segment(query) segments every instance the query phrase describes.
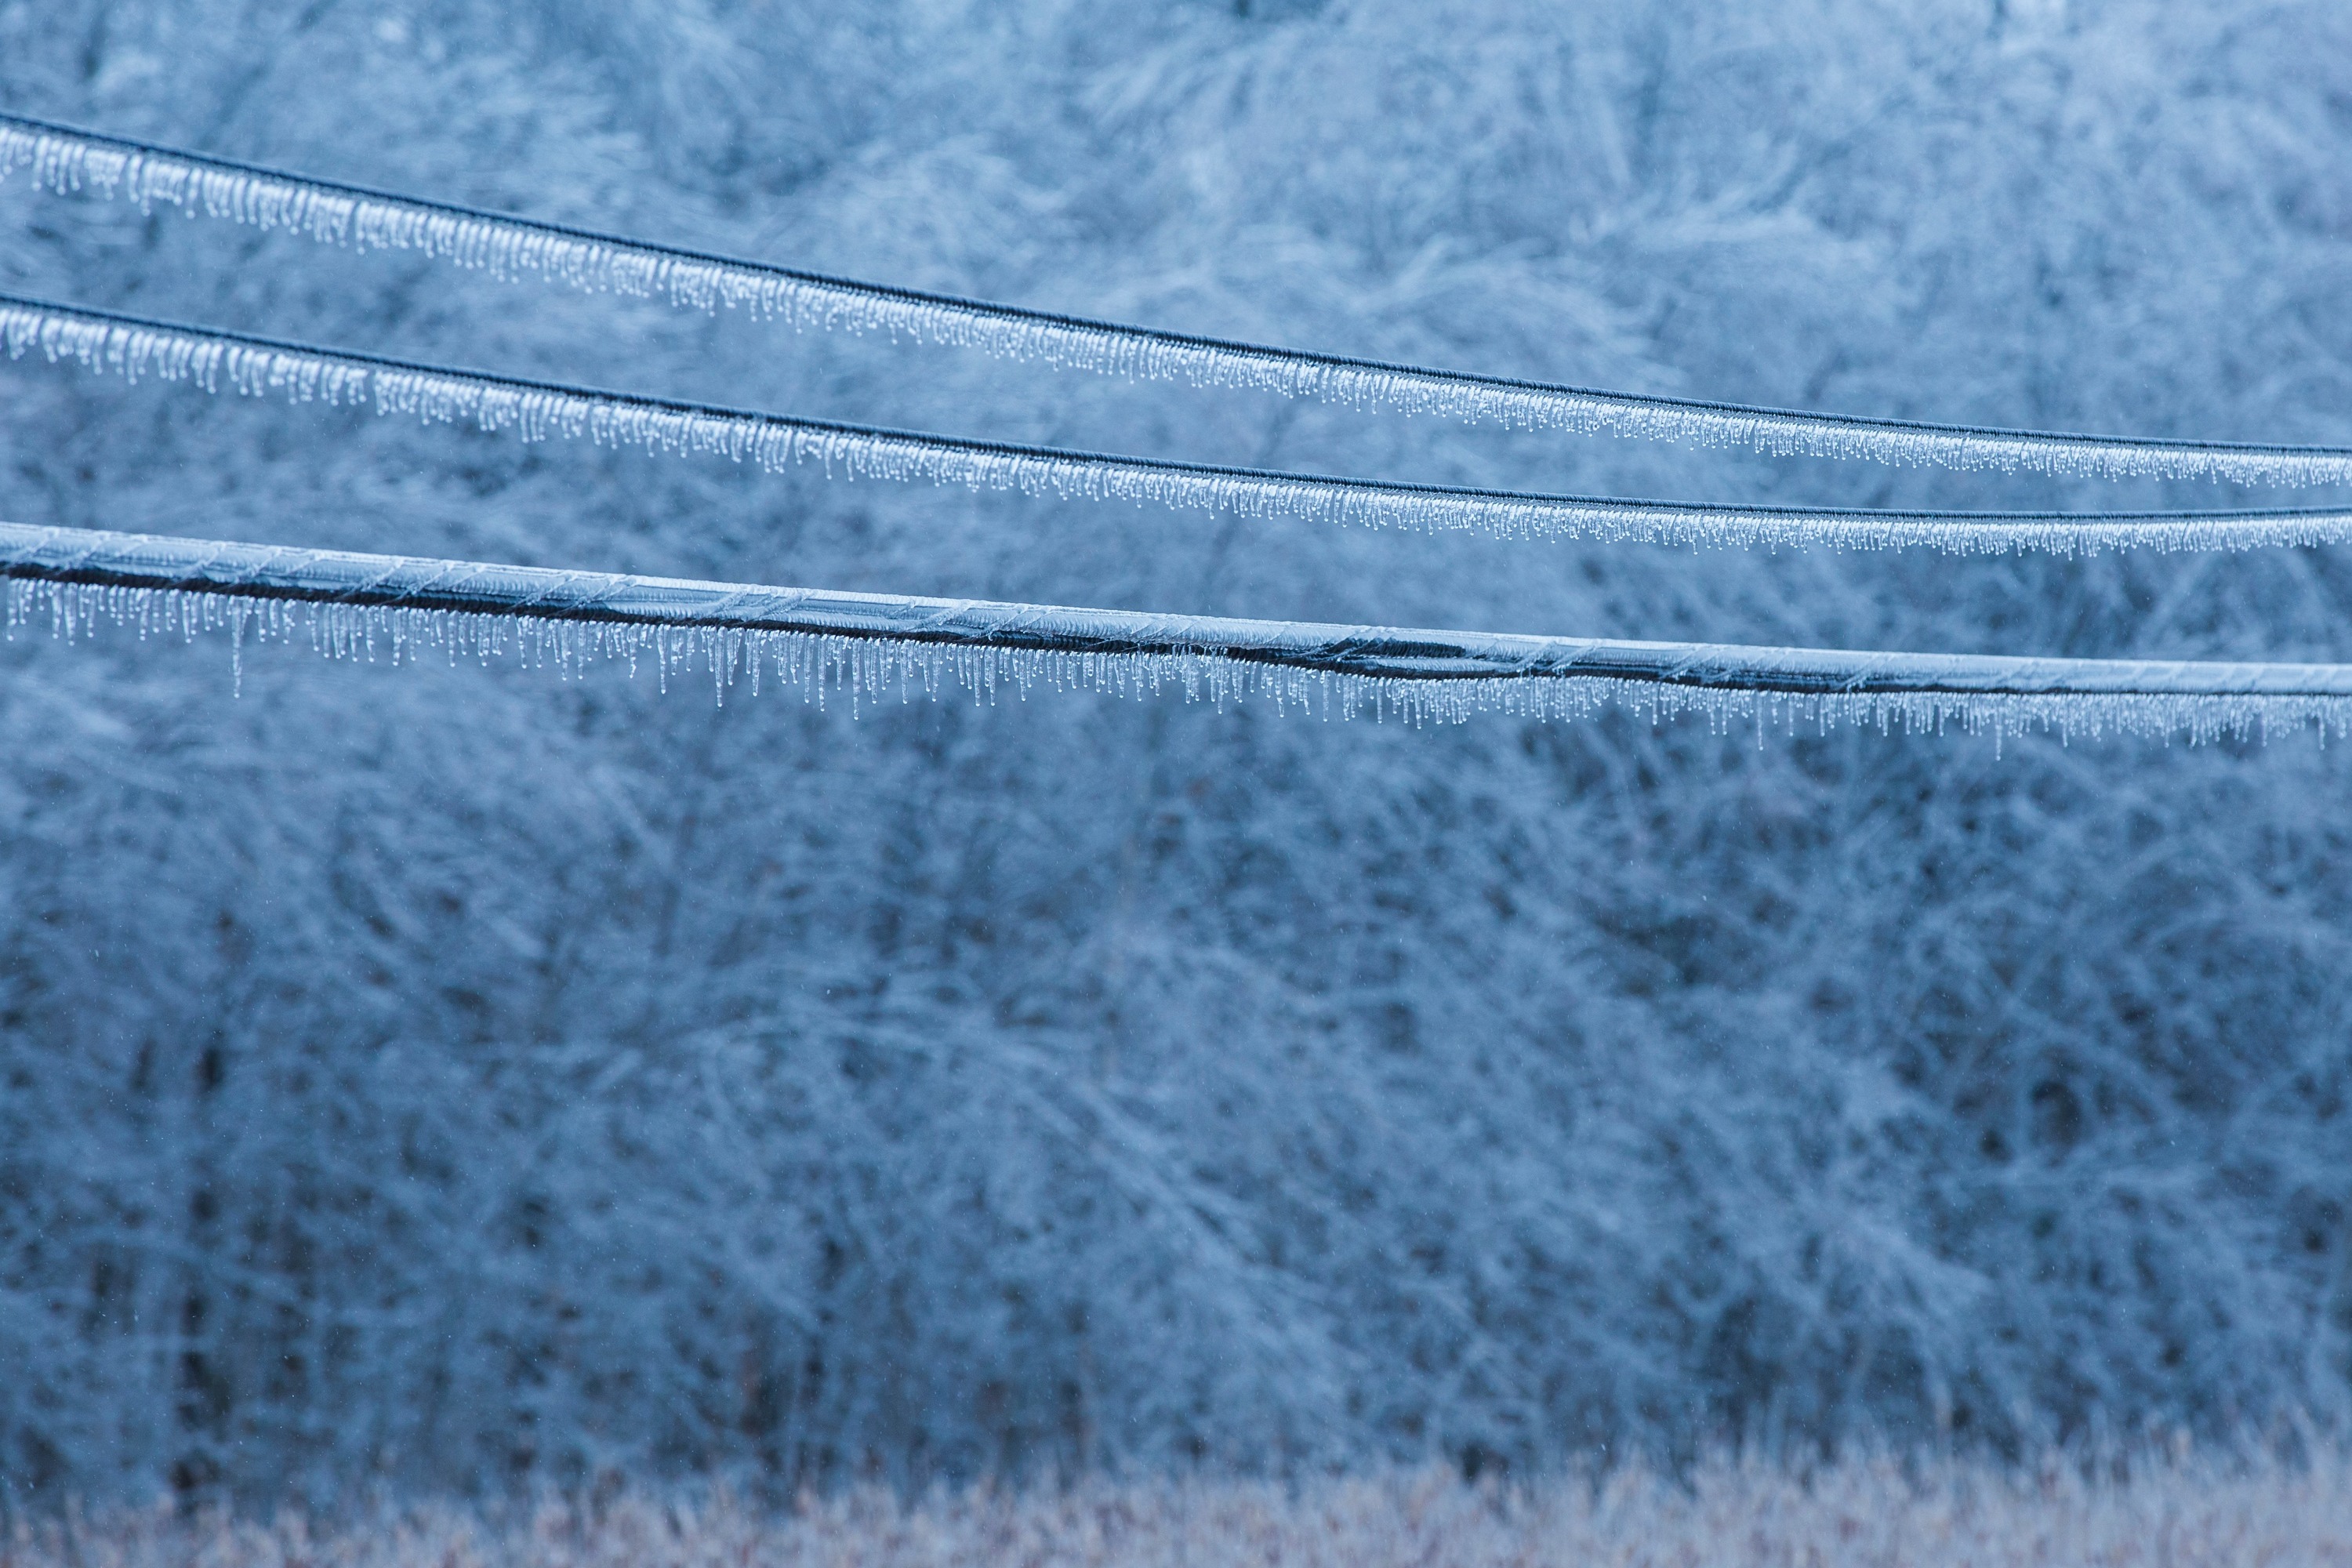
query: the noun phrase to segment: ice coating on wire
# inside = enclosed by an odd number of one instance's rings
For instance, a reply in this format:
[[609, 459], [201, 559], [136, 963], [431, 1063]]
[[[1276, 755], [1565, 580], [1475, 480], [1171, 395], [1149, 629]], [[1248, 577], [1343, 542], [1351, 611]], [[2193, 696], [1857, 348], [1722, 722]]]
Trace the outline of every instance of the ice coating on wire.
[[143, 636], [221, 629], [273, 641], [305, 637], [331, 658], [516, 658], [572, 675], [602, 659], [652, 666], [662, 681], [699, 666], [721, 699], [731, 685], [779, 680], [814, 697], [842, 690], [856, 703], [960, 687], [976, 697], [1071, 689], [1217, 702], [1270, 701], [1285, 711], [1454, 722], [1485, 712], [1563, 721], [1621, 706], [1654, 721], [1697, 712], [1716, 727], [1874, 725], [1884, 731], [2185, 736], [2195, 742], [2311, 727], [2325, 736], [2352, 733], [2352, 666], [2030, 658], [1645, 642], [1262, 621], [690, 581], [0, 523], [8, 634], [43, 623], [68, 638], [104, 624], [131, 625]]
[[696, 310], [739, 310], [806, 329], [879, 332], [1131, 378], [1249, 388], [1393, 412], [1800, 456], [2105, 479], [2206, 479], [2253, 485], [2317, 485], [2352, 480], [2352, 448], [2147, 439], [1919, 423], [1627, 394], [1416, 367], [1169, 332], [840, 279], [352, 185], [0, 113], [0, 175], [28, 168], [38, 189], [83, 192], [296, 234], [334, 246], [409, 250], [506, 278], [533, 277], [586, 291], [656, 298]]
[[373, 407], [377, 412], [517, 432], [525, 441], [562, 437], [671, 454], [712, 453], [777, 472], [814, 463], [834, 477], [950, 484], [1050, 497], [1146, 503], [1268, 519], [1444, 531], [1473, 531], [1507, 539], [1587, 538], [1606, 542], [1885, 548], [1923, 544], [1963, 554], [2034, 549], [2067, 553], [2105, 548], [2230, 549], [2324, 543], [2352, 538], [2352, 510], [2335, 509], [2073, 514], [1944, 512], [1721, 505], [1518, 493], [1244, 469], [961, 439], [625, 395], [287, 342], [0, 295], [0, 352], [14, 361], [32, 353], [101, 373], [192, 384], [205, 390]]

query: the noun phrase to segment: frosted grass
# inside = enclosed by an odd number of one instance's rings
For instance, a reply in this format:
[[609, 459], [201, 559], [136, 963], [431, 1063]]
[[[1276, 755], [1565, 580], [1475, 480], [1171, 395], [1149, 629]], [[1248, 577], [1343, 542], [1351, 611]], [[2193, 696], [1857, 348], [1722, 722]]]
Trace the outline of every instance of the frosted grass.
[[1510, 540], [1588, 538], [1603, 542], [1857, 548], [1929, 546], [1958, 553], [2116, 549], [2212, 550], [2332, 543], [2352, 537], [2352, 509], [2295, 509], [2221, 512], [1982, 513], [1722, 505], [1533, 494], [1245, 469], [961, 439], [635, 395], [410, 362], [0, 294], [0, 348], [12, 362], [31, 354], [98, 373], [193, 384], [205, 391], [373, 408], [377, 414], [513, 432], [528, 442], [561, 438], [673, 455], [710, 454], [778, 473], [814, 464], [831, 478], [945, 484], [1060, 499], [1151, 504], [1184, 510], [1435, 532], [1473, 531]]
[[641, 1493], [481, 1510], [449, 1505], [382, 1510], [338, 1527], [284, 1509], [268, 1524], [216, 1514], [189, 1518], [164, 1503], [147, 1510], [20, 1521], [0, 1542], [0, 1568], [298, 1568], [324, 1563], [349, 1568], [935, 1568], [998, 1563], [1046, 1568], [1563, 1568], [1606, 1563], [1623, 1568], [2342, 1568], [2352, 1563], [2352, 1465], [2326, 1451], [2303, 1466], [2273, 1459], [2230, 1465], [2183, 1455], [2101, 1474], [2067, 1462], [2009, 1472], [1952, 1460], [1913, 1467], [1851, 1460], [1801, 1476], [1759, 1464], [1706, 1463], [1681, 1484], [1628, 1467], [1598, 1483], [1568, 1479], [1525, 1488], [1467, 1487], [1445, 1471], [1315, 1480], [1295, 1487], [1241, 1481], [1082, 1483], [1062, 1490], [935, 1492], [912, 1504], [876, 1491], [804, 1498], [790, 1514], [757, 1510], [725, 1497], [664, 1500]]
[[1965, 470], [2031, 471], [2066, 478], [2207, 479], [2252, 485], [2308, 486], [2352, 480], [2352, 448], [2137, 438], [1935, 424], [1642, 395], [1362, 360], [1159, 331], [841, 279], [320, 179], [18, 116], [0, 114], [0, 177], [26, 169], [38, 190], [84, 193], [302, 236], [328, 245], [414, 252], [506, 279], [534, 278], [587, 292], [665, 300], [678, 308], [780, 320], [797, 329], [876, 332], [1125, 377], [1256, 390], [1412, 415], [1764, 452]]
[[1874, 726], [1884, 731], [2176, 736], [2198, 742], [2312, 728], [2325, 737], [2352, 731], [2352, 666], [2009, 658], [1629, 641], [1281, 622], [715, 583], [0, 523], [7, 635], [42, 626], [68, 639], [112, 625], [146, 637], [228, 631], [234, 641], [302, 642], [336, 659], [505, 658], [576, 677], [600, 662], [650, 668], [664, 686], [698, 669], [721, 701], [731, 688], [782, 684], [817, 700], [840, 692], [854, 705], [961, 690], [982, 701], [1043, 691], [1084, 691], [1216, 703], [1269, 702], [1280, 711], [1429, 723], [1462, 721], [1482, 713], [1568, 721], [1622, 707], [1654, 723], [1694, 713], [1718, 729]]

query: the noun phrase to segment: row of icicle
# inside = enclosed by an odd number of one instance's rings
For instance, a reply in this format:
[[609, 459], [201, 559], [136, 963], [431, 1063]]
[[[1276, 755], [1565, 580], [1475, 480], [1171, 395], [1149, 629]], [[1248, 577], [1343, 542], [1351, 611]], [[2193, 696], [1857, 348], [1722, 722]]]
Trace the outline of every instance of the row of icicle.
[[185, 382], [202, 390], [370, 407], [380, 414], [518, 434], [525, 442], [561, 438], [673, 455], [711, 454], [775, 473], [810, 464], [843, 479], [962, 485], [971, 489], [1316, 522], [1437, 532], [1475, 531], [1509, 540], [1589, 538], [1605, 542], [1879, 549], [1924, 545], [1960, 553], [2131, 548], [2206, 550], [2326, 544], [2352, 538], [2352, 510], [2337, 508], [2180, 512], [1995, 513], [1646, 501], [1407, 484], [1205, 465], [951, 437], [669, 400], [406, 361], [0, 294], [0, 353], [15, 360], [30, 353], [137, 381]]
[[575, 676], [601, 659], [651, 666], [662, 685], [699, 666], [720, 700], [734, 682], [774, 679], [815, 698], [844, 690], [855, 707], [884, 696], [1079, 690], [1229, 704], [1249, 699], [1328, 717], [1455, 722], [1479, 713], [1570, 720], [1617, 704], [1655, 721], [1695, 711], [1719, 731], [1745, 721], [1763, 730], [1867, 725], [1919, 733], [1956, 727], [1998, 736], [2044, 726], [2072, 735], [2186, 733], [2195, 742], [2314, 726], [2323, 736], [2352, 732], [2352, 667], [2137, 661], [1845, 652], [1408, 630], [792, 589], [0, 523], [0, 576], [7, 579], [5, 630], [41, 625], [69, 639], [113, 624], [146, 637], [228, 630], [240, 655], [245, 640], [306, 641], [329, 658], [408, 662], [425, 653], [482, 660], [508, 657]]
[[659, 298], [686, 310], [739, 309], [802, 327], [885, 333], [1128, 377], [1256, 389], [1393, 412], [1817, 457], [2104, 479], [2208, 479], [2250, 484], [2325, 484], [2352, 479], [2352, 451], [2328, 447], [2149, 439], [1934, 424], [1627, 394], [1370, 361], [1140, 328], [832, 277], [362, 187], [0, 113], [0, 176], [27, 167], [44, 190], [84, 192], [307, 237], [331, 245], [408, 250], [507, 278], [532, 276], [585, 291]]

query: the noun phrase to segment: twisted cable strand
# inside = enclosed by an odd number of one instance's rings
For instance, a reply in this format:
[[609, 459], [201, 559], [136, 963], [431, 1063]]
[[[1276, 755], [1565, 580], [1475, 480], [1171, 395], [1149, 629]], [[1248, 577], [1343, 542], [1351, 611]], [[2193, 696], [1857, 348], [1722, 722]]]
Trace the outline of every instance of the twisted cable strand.
[[1270, 700], [1282, 709], [1454, 722], [1482, 712], [1570, 720], [1617, 704], [1656, 720], [1697, 711], [1719, 728], [1738, 721], [1935, 731], [1949, 726], [2001, 736], [2040, 727], [2071, 735], [2185, 733], [2194, 742], [2313, 726], [2324, 735], [2352, 733], [2352, 665], [2042, 658], [1634, 641], [1267, 621], [694, 581], [0, 523], [8, 634], [44, 618], [66, 637], [110, 620], [152, 634], [219, 628], [280, 640], [305, 636], [329, 658], [407, 659], [427, 651], [483, 658], [509, 654], [572, 674], [600, 658], [654, 664], [664, 680], [700, 664], [721, 700], [731, 685], [769, 675], [816, 695], [846, 689], [854, 702], [959, 685], [980, 698], [1043, 688], [1143, 696], [1174, 689], [1192, 700]]

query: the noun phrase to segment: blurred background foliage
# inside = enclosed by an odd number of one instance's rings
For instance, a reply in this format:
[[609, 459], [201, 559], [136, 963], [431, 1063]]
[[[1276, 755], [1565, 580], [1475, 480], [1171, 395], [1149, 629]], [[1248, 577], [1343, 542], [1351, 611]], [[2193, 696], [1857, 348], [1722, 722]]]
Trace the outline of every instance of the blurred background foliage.
[[[224, 651], [18, 635], [0, 657], [0, 1471], [14, 1500], [186, 1490], [306, 1500], [715, 1472], [763, 1487], [1101, 1469], [1300, 1471], [1441, 1455], [1472, 1468], [1743, 1440], [2017, 1447], [2163, 1422], [2230, 1432], [2352, 1404], [2352, 1121], [2347, 1119], [2352, 853], [2345, 759], [2309, 738], [2204, 747], [1485, 721], [1433, 731], [1072, 695], [846, 710], [500, 670], [358, 668], [250, 654], [239, 698]], [[963, 0], [0, 0], [0, 100], [16, 109], [369, 183], [886, 280], [1207, 332], [1591, 384], [1942, 420], [2352, 444], [2352, 16], [2317, 0], [1787, 0], [1733, 9], [1674, 0], [971, 5]], [[2343, 551], [1971, 560], [1442, 540], [757, 473], [91, 380], [26, 361], [0, 370], [0, 515], [17, 521], [885, 591], [1505, 630], [2052, 654], [2352, 658]], [[1206, 460], [1560, 490], [1866, 505], [2226, 505], [2252, 494], [1897, 470], [1448, 426], [673, 313], [30, 191], [0, 186], [0, 288], [386, 352], [822, 416]]]

